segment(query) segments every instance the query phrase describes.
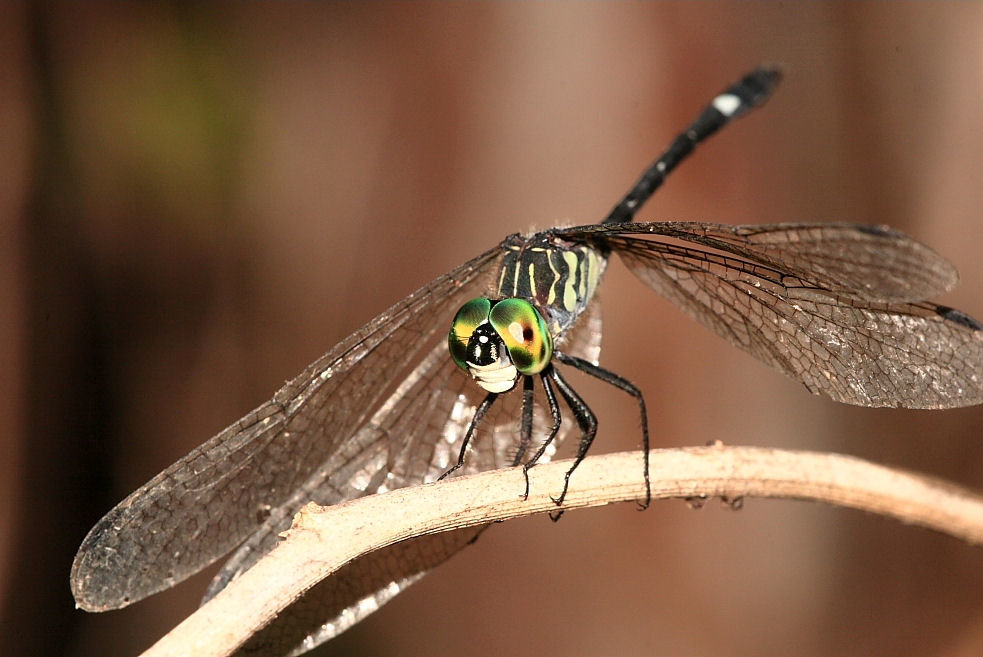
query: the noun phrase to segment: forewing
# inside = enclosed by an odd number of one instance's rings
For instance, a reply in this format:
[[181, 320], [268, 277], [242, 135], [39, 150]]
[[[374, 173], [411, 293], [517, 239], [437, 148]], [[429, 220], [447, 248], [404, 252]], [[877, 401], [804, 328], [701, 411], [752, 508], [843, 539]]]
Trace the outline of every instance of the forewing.
[[373, 464], [385, 468], [390, 456], [377, 456], [378, 443], [351, 441], [418, 363], [433, 352], [435, 343], [444, 340], [451, 315], [468, 299], [486, 293], [502, 251], [501, 244], [415, 292], [355, 332], [278, 391], [272, 400], [245, 416], [152, 479], [109, 512], [86, 536], [73, 563], [71, 579], [77, 605], [90, 611], [117, 608], [174, 585], [228, 552], [253, 531], [323, 465], [342, 453], [352, 457], [346, 464], [364, 478], [346, 484], [344, 495], [353, 496], [359, 485], [370, 489], [373, 479], [385, 480], [386, 471], [372, 472]]
[[[309, 500], [328, 505], [359, 496], [437, 479], [456, 460], [461, 436], [484, 392], [449, 358], [445, 337], [439, 340], [387, 400], [344, 446], [332, 455], [286, 503], [274, 510], [263, 526], [241, 546], [212, 582], [205, 600], [213, 596], [275, 546], [280, 532], [288, 528], [295, 512]], [[306, 593], [242, 648], [241, 655], [299, 655], [357, 623], [477, 537], [484, 527], [423, 537], [374, 552], [351, 563]], [[476, 471], [510, 464], [484, 441], [474, 449], [463, 470]], [[509, 422], [513, 443], [517, 435], [517, 419]]]
[[660, 245], [656, 253], [686, 258], [702, 251], [715, 264], [747, 268], [786, 287], [817, 287], [838, 295], [868, 301], [891, 302], [918, 302], [953, 288], [958, 280], [957, 272], [951, 264], [926, 246], [889, 227], [845, 224], [783, 224], [734, 226], [688, 222], [652, 222], [611, 225], [595, 225], [557, 230], [561, 236], [598, 239], [616, 250], [633, 239], [647, 235]]
[[[417, 366], [351, 442], [366, 446], [357, 451], [343, 447], [281, 508], [275, 509], [263, 527], [239, 548], [212, 583], [206, 601], [276, 545], [278, 534], [289, 526], [291, 518], [304, 503], [313, 500], [326, 505], [367, 493], [435, 480], [456, 462], [464, 433], [486, 393], [454, 365], [442, 340]], [[417, 538], [362, 557], [312, 589], [252, 639], [240, 654], [275, 656], [299, 654], [331, 638], [365, 618], [433, 568], [476, 539], [487, 525]], [[522, 396], [519, 390], [500, 396], [473, 439], [461, 474], [511, 466], [517, 449]], [[601, 329], [600, 306], [595, 300], [566, 334], [557, 338], [565, 351], [596, 362], [600, 350]], [[546, 436], [552, 421], [541, 388], [537, 386], [532, 443], [526, 457], [533, 453]], [[553, 444], [559, 446], [575, 423], [567, 416]], [[547, 462], [555, 450], [550, 449], [541, 459]]]
[[860, 405], [941, 408], [977, 404], [983, 400], [983, 326], [961, 312], [916, 300], [922, 295], [943, 290], [956, 280], [951, 266], [930, 250], [889, 229], [846, 226], [783, 225], [742, 227], [707, 226], [702, 224], [639, 224], [566, 229], [560, 232], [570, 238], [592, 239], [617, 252], [636, 276], [732, 343], [805, 384], [813, 392], [825, 394], [838, 401]]

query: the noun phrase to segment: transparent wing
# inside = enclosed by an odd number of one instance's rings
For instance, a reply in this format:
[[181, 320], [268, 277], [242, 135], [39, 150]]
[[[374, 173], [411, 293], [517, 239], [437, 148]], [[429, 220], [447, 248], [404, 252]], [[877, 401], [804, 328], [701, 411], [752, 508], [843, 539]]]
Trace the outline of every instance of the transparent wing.
[[[329, 578], [319, 583], [265, 627], [253, 636], [236, 652], [235, 656], [264, 657], [290, 657], [302, 654], [339, 634], [372, 613], [422, 576], [474, 541], [490, 525], [483, 525], [454, 531], [416, 537], [370, 553], [340, 569]], [[376, 591], [377, 595], [362, 595], [368, 590]], [[358, 605], [350, 602], [355, 599], [359, 600]]]
[[651, 222], [647, 223], [593, 225], [557, 230], [556, 234], [573, 239], [595, 239], [617, 250], [649, 234], [659, 246], [639, 247], [639, 254], [647, 253], [656, 257], [690, 259], [709, 258], [708, 265], [742, 269], [790, 288], [817, 287], [832, 293], [865, 301], [898, 302], [920, 301], [947, 291], [958, 282], [958, 274], [951, 264], [926, 246], [889, 227], [843, 224], [784, 224], [735, 226], [690, 222]]
[[[372, 491], [388, 481], [387, 466], [399, 460], [396, 455], [412, 448], [399, 443], [399, 432], [388, 433], [365, 426], [384, 404], [393, 405], [394, 392], [422, 359], [433, 358], [434, 343], [446, 340], [447, 323], [458, 307], [471, 297], [486, 293], [502, 253], [501, 244], [415, 292], [355, 332], [278, 391], [274, 397], [153, 478], [106, 515], [86, 536], [73, 563], [71, 582], [78, 606], [91, 610], [116, 609], [175, 584], [224, 555], [258, 527], [314, 475], [335, 467], [331, 481], [343, 499]], [[419, 463], [410, 456], [402, 458], [404, 472], [392, 476], [403, 485], [427, 471], [429, 462], [425, 453]], [[462, 373], [429, 386], [435, 395], [449, 382], [462, 386], [467, 377]]]
[[[447, 470], [457, 457], [459, 440], [484, 393], [448, 357], [445, 338], [439, 341], [369, 421], [316, 471], [234, 554], [210, 585], [206, 601], [275, 546], [280, 532], [288, 528], [295, 512], [308, 500], [327, 505], [371, 493], [432, 480]], [[242, 655], [299, 655], [357, 623], [477, 537], [484, 527], [475, 528], [409, 541], [369, 555], [351, 563], [307, 593], [242, 648]], [[477, 443], [464, 468], [468, 472], [510, 465], [494, 446], [482, 441]], [[510, 442], [516, 440], [518, 415], [508, 420]]]
[[951, 287], [958, 279], [952, 266], [934, 252], [896, 231], [879, 227], [840, 225], [725, 226], [689, 223], [647, 223], [560, 229], [556, 233], [569, 239], [586, 239], [615, 251], [636, 276], [728, 341], [803, 383], [814, 393], [823, 393], [838, 401], [867, 406], [894, 406], [916, 408], [944, 408], [983, 403], [983, 325], [961, 312], [920, 300]]
[[[310, 499], [328, 505], [363, 494], [366, 484], [373, 492], [436, 479], [456, 461], [464, 433], [485, 393], [453, 364], [442, 338], [351, 442], [362, 446], [359, 450], [342, 448], [279, 509], [275, 509], [265, 524], [239, 548], [212, 583], [206, 601], [276, 545], [278, 534], [288, 527], [295, 512]], [[243, 647], [242, 655], [298, 655], [333, 637], [369, 615], [425, 574], [474, 540], [488, 526], [481, 526], [414, 539], [364, 556], [313, 588]], [[480, 426], [461, 472], [477, 472], [511, 465], [516, 454], [522, 393], [515, 391], [500, 397]], [[596, 362], [599, 355], [601, 334], [600, 306], [596, 298], [568, 333], [556, 341], [568, 352]], [[552, 421], [541, 390], [537, 388], [532, 451], [547, 434]], [[575, 424], [566, 417], [554, 443], [557, 447]], [[553, 450], [548, 451], [542, 460], [549, 460]]]

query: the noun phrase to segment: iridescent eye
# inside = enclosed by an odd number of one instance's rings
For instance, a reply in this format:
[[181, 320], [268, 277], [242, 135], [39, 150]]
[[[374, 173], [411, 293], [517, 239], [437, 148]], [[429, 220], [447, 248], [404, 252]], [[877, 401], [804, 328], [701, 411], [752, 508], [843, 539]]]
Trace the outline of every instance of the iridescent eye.
[[509, 298], [496, 303], [491, 309], [488, 318], [493, 327], [503, 340], [513, 364], [520, 373], [527, 375], [539, 373], [549, 364], [553, 351], [552, 337], [542, 316], [536, 308], [528, 301], [516, 298]]
[[468, 342], [476, 327], [488, 320], [491, 303], [488, 298], [476, 298], [469, 301], [462, 306], [455, 316], [449, 333], [448, 344], [450, 353], [456, 364], [462, 369], [467, 371], [466, 359]]

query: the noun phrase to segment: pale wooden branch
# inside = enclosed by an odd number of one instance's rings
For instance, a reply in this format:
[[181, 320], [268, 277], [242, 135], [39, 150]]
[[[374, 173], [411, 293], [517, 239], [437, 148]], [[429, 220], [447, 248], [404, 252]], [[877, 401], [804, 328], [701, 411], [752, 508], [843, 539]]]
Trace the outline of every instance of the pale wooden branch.
[[[501, 470], [369, 496], [327, 509], [308, 504], [298, 515], [284, 542], [143, 654], [147, 657], [231, 655], [244, 641], [315, 584], [360, 555], [415, 536], [555, 510], [550, 494], [559, 493], [569, 460], [537, 466], [530, 471], [531, 493], [526, 501], [517, 494], [525, 488], [521, 469]], [[653, 499], [711, 497], [759, 497], [810, 500], [863, 510], [935, 530], [978, 545], [983, 543], [983, 496], [942, 481], [835, 454], [744, 447], [712, 446], [651, 451], [651, 486]], [[642, 499], [642, 452], [632, 452], [586, 458], [571, 479], [564, 510]]]

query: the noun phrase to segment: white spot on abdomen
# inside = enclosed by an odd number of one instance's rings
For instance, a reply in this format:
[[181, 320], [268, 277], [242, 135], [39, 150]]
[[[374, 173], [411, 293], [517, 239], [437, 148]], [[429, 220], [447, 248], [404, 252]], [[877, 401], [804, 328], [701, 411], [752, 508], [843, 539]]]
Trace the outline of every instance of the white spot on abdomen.
[[732, 116], [735, 111], [741, 106], [741, 101], [736, 95], [730, 94], [721, 94], [715, 98], [712, 102], [713, 107], [723, 114], [728, 117]]

